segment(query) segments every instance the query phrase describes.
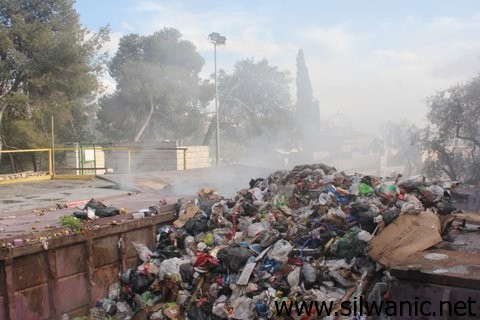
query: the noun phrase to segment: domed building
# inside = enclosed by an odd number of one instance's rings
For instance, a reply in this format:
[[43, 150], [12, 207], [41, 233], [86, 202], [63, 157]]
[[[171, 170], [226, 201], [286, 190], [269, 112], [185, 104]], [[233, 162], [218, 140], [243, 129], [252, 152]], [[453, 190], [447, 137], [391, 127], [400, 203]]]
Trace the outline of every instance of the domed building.
[[330, 135], [336, 138], [346, 138], [350, 137], [353, 131], [352, 128], [352, 123], [349, 117], [343, 113], [337, 112], [337, 113], [329, 117], [326, 123], [329, 131], [330, 131]]

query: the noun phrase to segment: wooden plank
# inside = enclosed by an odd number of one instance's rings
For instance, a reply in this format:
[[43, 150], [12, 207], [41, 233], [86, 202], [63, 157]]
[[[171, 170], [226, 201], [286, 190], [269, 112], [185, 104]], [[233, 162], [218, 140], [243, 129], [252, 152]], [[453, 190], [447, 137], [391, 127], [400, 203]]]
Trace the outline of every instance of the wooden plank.
[[55, 249], [51, 249], [44, 252], [47, 261], [48, 275], [48, 292], [49, 304], [51, 312], [51, 316], [52, 316], [56, 319], [61, 319], [61, 315], [60, 311], [58, 307], [58, 303], [60, 299], [58, 292], [58, 287], [57, 282], [58, 278], [57, 265], [57, 253]]
[[[416, 253], [408, 258], [402, 263], [391, 268], [391, 273], [395, 278], [411, 281], [459, 287], [469, 288], [477, 290], [480, 286], [480, 253], [465, 252], [446, 250], [427, 250], [427, 251]], [[432, 259], [428, 259], [428, 254], [439, 254], [444, 258], [438, 260]]]
[[249, 262], [251, 263], [247, 263], [242, 272], [240, 276], [237, 280], [236, 284], [239, 285], [247, 285], [249, 281], [249, 279], [256, 265], [256, 262]]
[[263, 259], [263, 258], [267, 253], [270, 250], [271, 246], [268, 247], [261, 252], [256, 258], [255, 261], [257, 262], [262, 259]]
[[454, 215], [457, 220], [466, 220], [467, 223], [475, 224], [476, 225], [480, 225], [480, 214], [478, 213], [471, 212], [468, 212], [464, 213], [458, 213]]
[[2, 276], [4, 277], [4, 294], [3, 292], [5, 307], [5, 313], [7, 316], [7, 320], [12, 320], [16, 319], [16, 311], [15, 290], [15, 286], [13, 278], [13, 259], [7, 259], [3, 261], [3, 272]]

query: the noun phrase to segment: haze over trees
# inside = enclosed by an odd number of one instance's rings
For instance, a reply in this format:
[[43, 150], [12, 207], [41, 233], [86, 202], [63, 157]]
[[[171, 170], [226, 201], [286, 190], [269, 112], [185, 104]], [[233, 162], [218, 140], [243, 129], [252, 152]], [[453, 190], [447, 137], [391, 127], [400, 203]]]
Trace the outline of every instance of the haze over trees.
[[[265, 59], [258, 61], [251, 59], [244, 59], [236, 62], [232, 73], [228, 74], [224, 70], [220, 70], [218, 78], [219, 102], [222, 139], [226, 148], [231, 144], [235, 145], [237, 149], [247, 148], [261, 149], [265, 151], [283, 145], [288, 138], [289, 133], [292, 129], [293, 107], [290, 91], [291, 77], [288, 71], [280, 70], [277, 66], [273, 66]], [[214, 132], [214, 126], [210, 125], [203, 144], [208, 144], [211, 137]]]
[[411, 133], [415, 128], [412, 124], [405, 120], [397, 122], [389, 121], [382, 126], [382, 142], [386, 145], [380, 147], [385, 147], [386, 151], [387, 163], [389, 167], [401, 166], [405, 166], [405, 175], [410, 176], [420, 172], [421, 170], [421, 155], [414, 142], [410, 139]]
[[32, 148], [45, 147], [49, 145], [51, 125], [50, 116], [55, 115], [56, 131], [63, 141], [80, 141], [88, 137], [88, 132], [84, 129], [88, 110], [89, 99], [101, 89], [97, 76], [101, 72], [104, 56], [98, 54], [103, 43], [108, 40], [108, 28], [101, 28], [98, 33], [91, 33], [80, 25], [79, 18], [71, 0], [49, 0], [39, 1], [17, 0], [2, 0], [0, 7], [0, 149], [11, 148]]
[[[0, 149], [43, 148], [50, 146], [51, 115], [54, 119], [57, 142], [87, 142], [94, 138], [87, 124], [95, 123], [100, 136], [94, 137], [105, 141], [132, 143], [152, 143], [168, 139], [181, 140], [187, 143], [211, 145], [215, 127], [211, 115], [214, 92], [212, 80], [199, 77], [205, 61], [191, 42], [184, 39], [177, 29], [165, 28], [147, 36], [133, 34], [125, 35], [121, 40], [118, 50], [108, 64], [108, 70], [116, 83], [116, 91], [100, 99], [98, 114], [96, 100], [102, 90], [100, 77], [107, 63], [107, 56], [100, 51], [108, 38], [109, 29], [105, 27], [94, 33], [90, 32], [80, 24], [78, 14], [73, 7], [73, 0], [2, 0], [0, 7]], [[288, 146], [312, 150], [319, 145], [319, 107], [313, 96], [313, 91], [303, 50], [299, 50], [296, 61], [296, 102], [291, 97], [293, 80], [289, 72], [269, 64], [268, 60], [242, 59], [236, 62], [231, 73], [220, 69], [218, 77], [220, 127], [222, 140], [221, 149], [232, 158], [242, 153], [268, 152]], [[424, 172], [432, 177], [442, 175], [447, 178], [473, 184], [480, 184], [480, 74], [469, 81], [439, 92], [428, 98], [427, 126], [423, 129], [407, 130], [407, 123], [389, 123], [383, 133], [383, 140], [411, 170], [418, 166], [418, 157], [412, 149], [412, 143], [421, 151], [425, 159]], [[16, 156], [10, 156], [10, 162], [15, 168]], [[5, 165], [5, 157], [0, 158], [1, 164]], [[411, 133], [411, 141], [405, 138]]]
[[302, 48], [297, 53], [296, 64], [297, 71], [296, 76], [296, 117], [295, 115], [296, 132], [298, 140], [302, 147], [308, 150], [314, 150], [316, 141], [318, 137], [319, 131], [318, 127], [320, 120], [319, 107], [318, 102], [313, 99], [313, 92], [308, 69], [306, 65], [304, 54]]
[[450, 179], [472, 184], [480, 184], [480, 74], [464, 84], [458, 84], [448, 89], [440, 91], [428, 99], [429, 111], [427, 115], [428, 122], [425, 128], [416, 130], [412, 139], [425, 155], [424, 170], [430, 176], [438, 176], [442, 175]]
[[117, 84], [116, 91], [100, 100], [100, 110], [98, 114], [98, 129], [105, 137], [114, 141], [131, 142], [161, 141], [170, 139], [179, 140], [191, 139], [201, 136], [203, 127], [202, 112], [213, 95], [213, 87], [209, 82], [200, 79], [199, 74], [205, 62], [191, 42], [181, 39], [181, 34], [177, 29], [165, 28], [148, 36], [142, 36], [134, 34], [125, 35], [120, 41], [119, 49], [109, 64], [109, 72]]

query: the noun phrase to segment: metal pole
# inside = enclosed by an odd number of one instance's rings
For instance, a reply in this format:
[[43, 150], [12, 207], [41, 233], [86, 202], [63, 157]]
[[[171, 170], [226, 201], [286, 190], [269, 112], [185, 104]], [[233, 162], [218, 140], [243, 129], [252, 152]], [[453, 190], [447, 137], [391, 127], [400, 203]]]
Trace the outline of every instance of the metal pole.
[[52, 179], [55, 179], [55, 145], [54, 126], [54, 118], [55, 117], [51, 116], [51, 123], [52, 147], [52, 155], [51, 159], [52, 165], [51, 163], [52, 169]]
[[131, 171], [131, 150], [129, 147], [128, 152], [128, 172], [130, 175]]
[[53, 178], [52, 161], [52, 149], [48, 149], [48, 165], [49, 175], [51, 179]]
[[182, 169], [187, 170], [187, 149], [184, 149], [183, 152], [183, 156], [184, 168]]
[[218, 95], [217, 74], [217, 69], [216, 48], [216, 43], [214, 43], [214, 55], [215, 75], [215, 107], [216, 127], [216, 166], [219, 166], [219, 162], [220, 144], [219, 123], [219, 116], [218, 99]]

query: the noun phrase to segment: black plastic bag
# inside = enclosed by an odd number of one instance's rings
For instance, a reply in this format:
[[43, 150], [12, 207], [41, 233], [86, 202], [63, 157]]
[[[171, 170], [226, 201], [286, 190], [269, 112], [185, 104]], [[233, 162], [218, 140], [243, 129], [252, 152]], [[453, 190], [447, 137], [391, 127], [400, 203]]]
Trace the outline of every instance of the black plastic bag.
[[114, 207], [107, 207], [103, 208], [95, 209], [95, 215], [101, 218], [105, 217], [109, 217], [113, 216], [118, 215], [120, 214], [119, 209], [118, 209]]
[[194, 279], [194, 275], [195, 271], [193, 265], [190, 263], [183, 263], [185, 264], [181, 264], [179, 268], [179, 272], [183, 283], [192, 284]]
[[252, 255], [248, 248], [240, 247], [234, 247], [230, 246], [232, 247], [228, 247], [220, 249], [217, 254], [217, 259], [225, 265], [229, 269], [233, 271], [238, 271], [244, 266], [247, 261]]
[[135, 269], [131, 271], [130, 276], [129, 283], [133, 292], [140, 294], [141, 294], [147, 290], [153, 282], [153, 278], [149, 276], [144, 274], [138, 273], [136, 269]]
[[186, 232], [193, 236], [195, 236], [200, 233], [205, 232], [209, 230], [208, 226], [209, 218], [205, 216], [202, 214], [197, 214], [196, 216], [189, 220], [185, 223], [184, 228]]
[[440, 201], [439, 202], [435, 204], [435, 206], [438, 210], [440, 215], [446, 215], [450, 214], [456, 210], [456, 209], [449, 201], [446, 197], [442, 197]]
[[117, 208], [113, 207], [108, 207], [100, 201], [96, 200], [92, 198], [85, 206], [84, 209], [89, 208], [91, 208], [95, 210], [95, 215], [101, 218], [103, 217], [107, 217], [114, 216], [120, 214], [119, 210]]

